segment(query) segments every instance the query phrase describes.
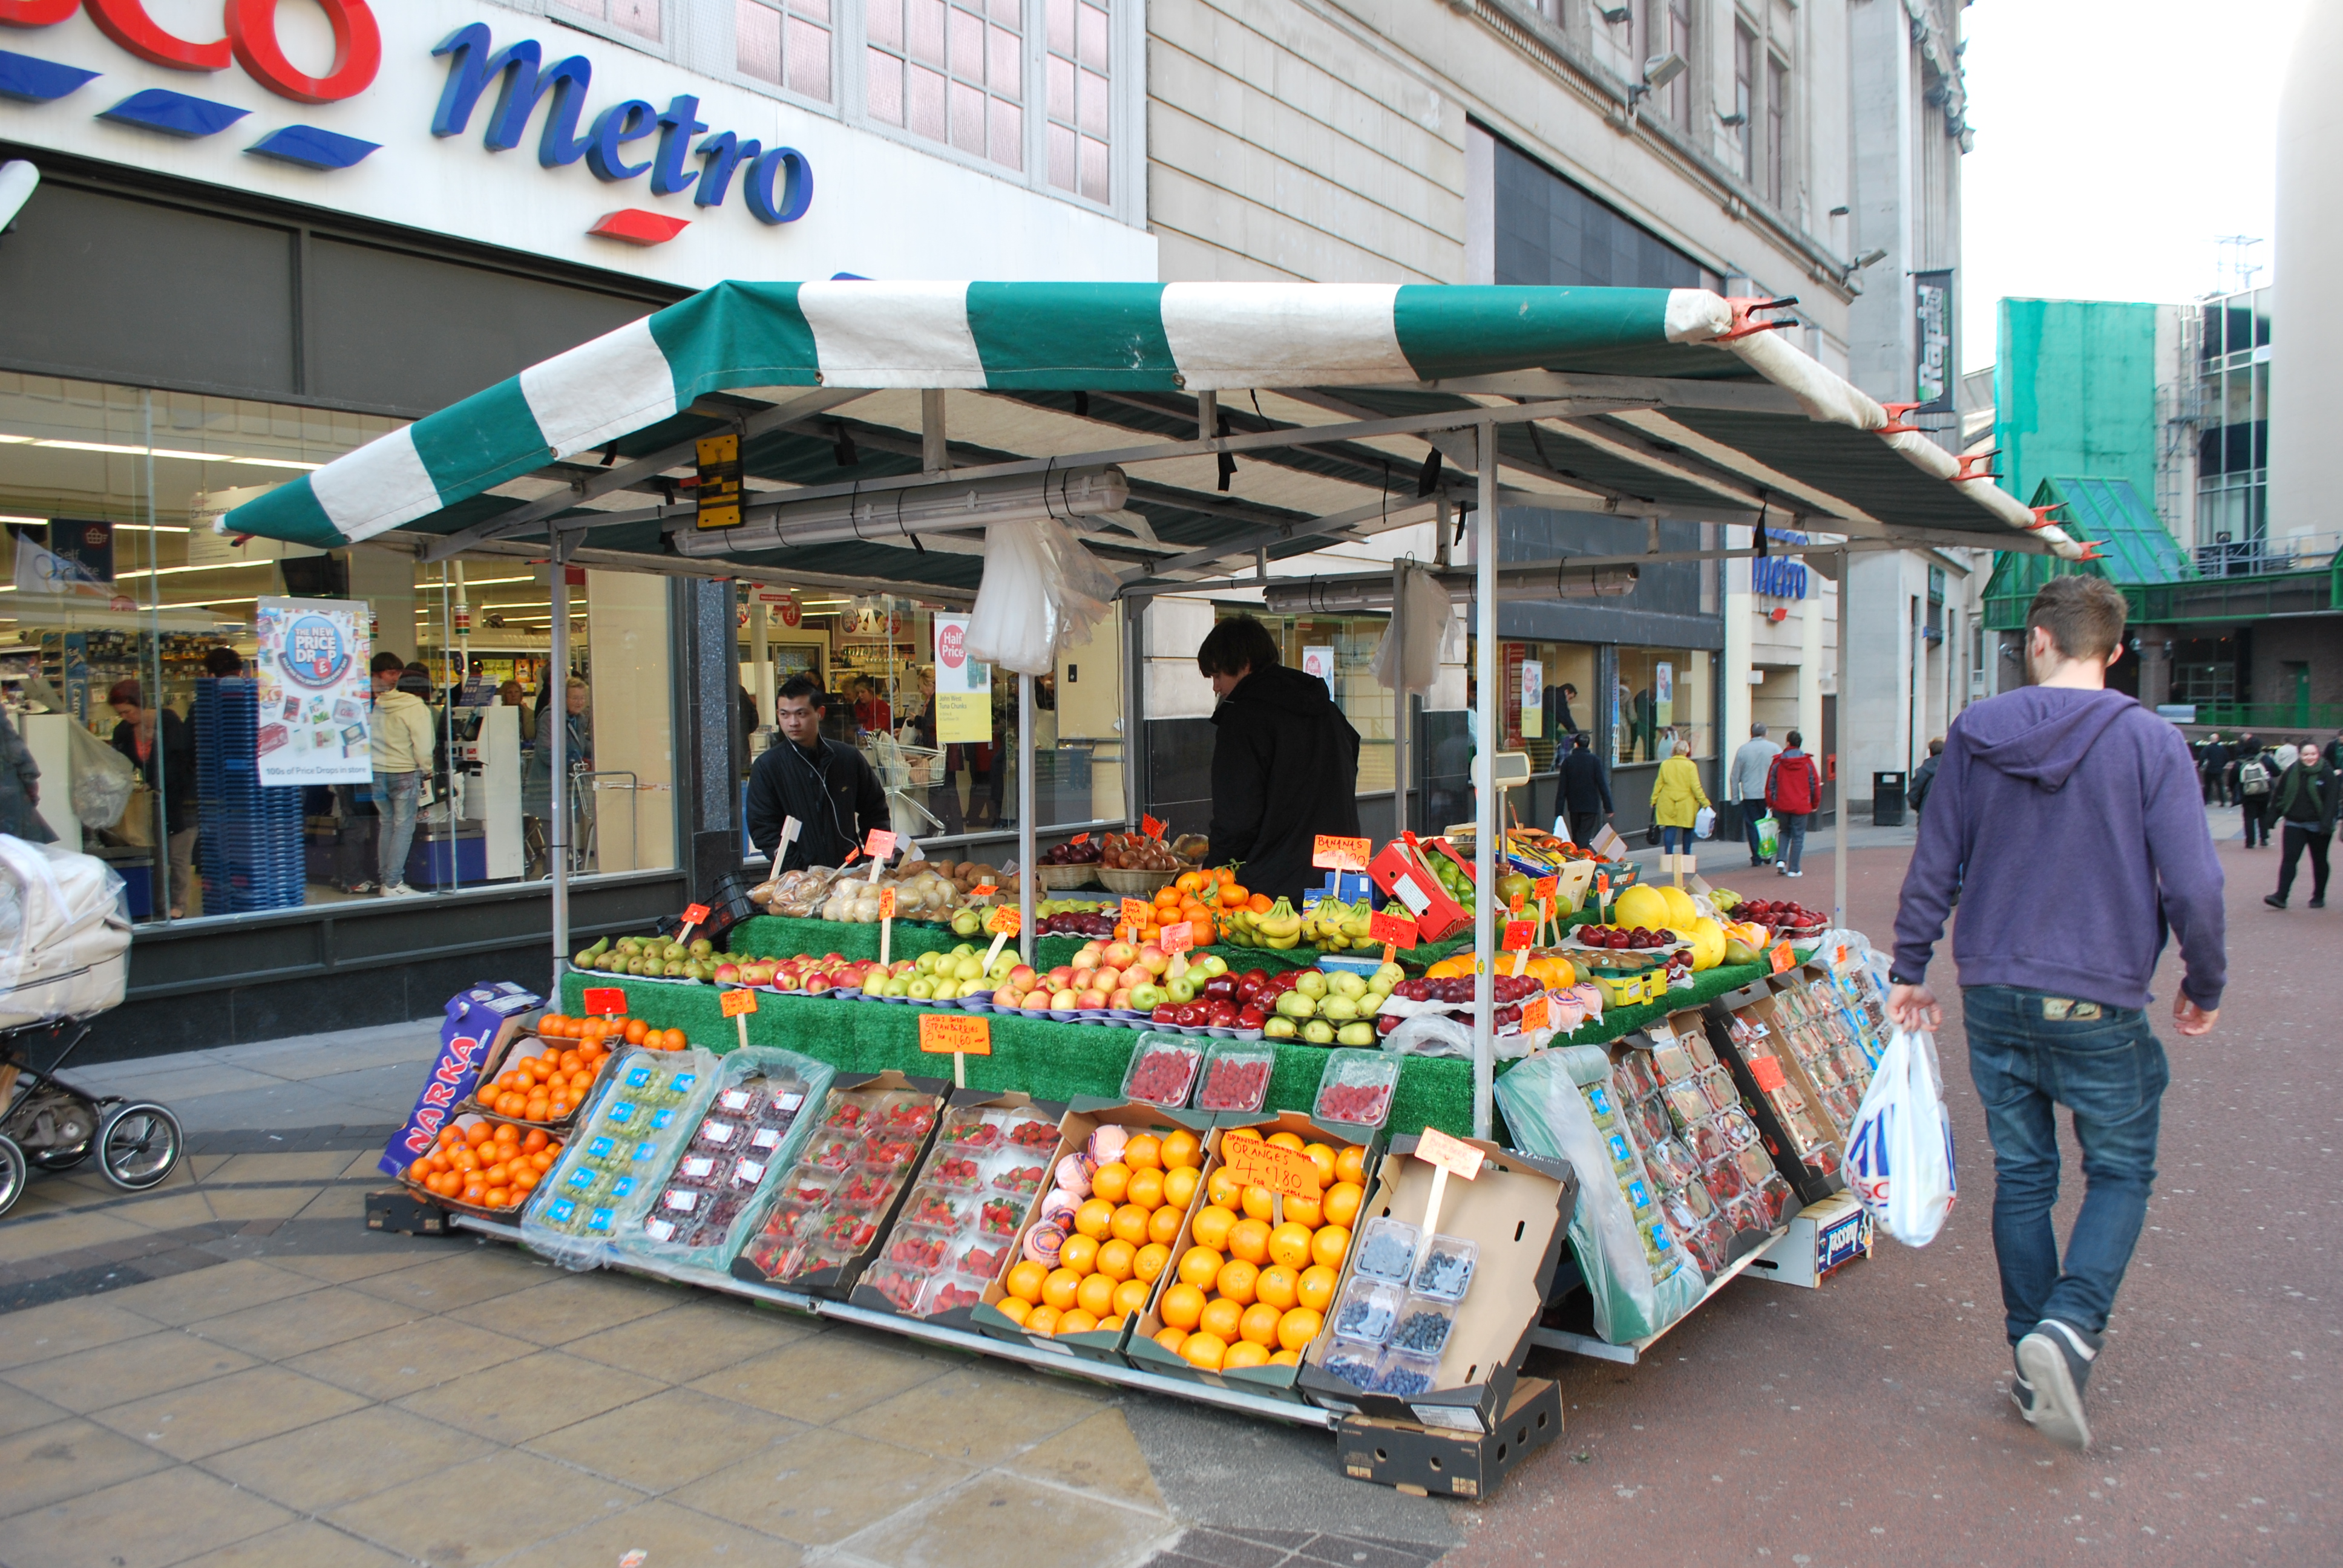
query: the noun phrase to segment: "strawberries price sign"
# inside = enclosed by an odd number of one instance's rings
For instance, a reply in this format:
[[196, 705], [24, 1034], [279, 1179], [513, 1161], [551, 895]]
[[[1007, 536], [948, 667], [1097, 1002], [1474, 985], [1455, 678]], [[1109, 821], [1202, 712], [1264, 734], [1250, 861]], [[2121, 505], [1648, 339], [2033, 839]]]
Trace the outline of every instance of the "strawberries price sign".
[[978, 1016], [922, 1012], [920, 1019], [920, 1049], [930, 1054], [991, 1055], [989, 1019]]
[[729, 1019], [756, 1012], [759, 1009], [755, 990], [745, 987], [723, 990], [719, 994], [719, 1010], [722, 1017]]

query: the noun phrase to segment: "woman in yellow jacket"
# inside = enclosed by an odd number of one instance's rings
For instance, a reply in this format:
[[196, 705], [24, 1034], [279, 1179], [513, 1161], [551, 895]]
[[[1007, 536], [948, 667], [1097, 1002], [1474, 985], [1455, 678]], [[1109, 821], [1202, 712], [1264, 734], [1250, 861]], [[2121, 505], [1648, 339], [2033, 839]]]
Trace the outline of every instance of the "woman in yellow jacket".
[[1694, 839], [1693, 829], [1699, 810], [1711, 805], [1701, 785], [1696, 766], [1686, 753], [1689, 748], [1680, 739], [1674, 742], [1674, 752], [1660, 764], [1651, 798], [1654, 822], [1660, 825], [1664, 853], [1689, 852]]

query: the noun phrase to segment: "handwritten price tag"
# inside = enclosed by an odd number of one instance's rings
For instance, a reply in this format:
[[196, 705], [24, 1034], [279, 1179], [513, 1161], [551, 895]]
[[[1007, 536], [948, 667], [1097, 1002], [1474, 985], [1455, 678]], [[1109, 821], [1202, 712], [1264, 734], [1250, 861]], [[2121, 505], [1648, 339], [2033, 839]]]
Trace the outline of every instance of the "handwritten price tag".
[[1163, 837], [1168, 826], [1164, 821], [1151, 815], [1142, 815], [1141, 830], [1144, 836], [1160, 840]]
[[1415, 1151], [1415, 1157], [1463, 1180], [1475, 1180], [1485, 1157], [1484, 1151], [1436, 1129], [1426, 1127]]
[[1016, 908], [1000, 905], [994, 909], [986, 920], [985, 928], [987, 931], [996, 935], [1013, 937], [1021, 933], [1021, 911]]
[[1533, 891], [1536, 900], [1550, 908], [1554, 905], [1558, 896], [1559, 877], [1551, 875], [1537, 879], [1534, 882]]
[[1159, 947], [1168, 954], [1176, 955], [1191, 951], [1193, 947], [1193, 927], [1192, 921], [1182, 921], [1172, 926], [1161, 928], [1158, 940]]
[[1091, 836], [1087, 831], [1077, 835], [1069, 841], [1072, 844], [1077, 845], [1088, 842]]
[[1280, 1196], [1317, 1199], [1322, 1191], [1312, 1161], [1302, 1152], [1267, 1143], [1257, 1138], [1232, 1139], [1224, 1137], [1222, 1145], [1222, 1166], [1241, 1187], [1261, 1186]]
[[753, 1013], [759, 1010], [755, 990], [744, 987], [725, 990], [719, 992], [719, 1010], [722, 1017], [729, 1019]]
[[896, 847], [897, 837], [891, 830], [873, 829], [868, 836], [864, 847], [864, 853], [875, 859], [883, 860], [892, 854]]
[[972, 889], [970, 896], [974, 898], [987, 898], [994, 896], [998, 890], [996, 885], [990, 883], [980, 883]]
[[1775, 945], [1771, 950], [1771, 972], [1777, 974], [1785, 972], [1795, 966], [1796, 961], [1795, 951], [1787, 940]]
[[1370, 916], [1369, 931], [1371, 940], [1401, 949], [1412, 949], [1418, 943], [1418, 924], [1413, 918], [1375, 913]]
[[709, 907], [703, 903], [696, 903], [688, 907], [682, 913], [683, 925], [695, 927], [704, 923], [708, 920], [710, 912]]
[[1545, 995], [1541, 994], [1533, 998], [1523, 1006], [1522, 1027], [1524, 1032], [1545, 1029], [1551, 1026], [1549, 1000]]
[[881, 890], [879, 900], [880, 917], [882, 921], [893, 920], [897, 911], [897, 889], [891, 885]]
[[1155, 906], [1149, 900], [1132, 898], [1122, 898], [1120, 902], [1120, 914], [1121, 921], [1132, 928], [1134, 933], [1152, 920]]
[[1506, 921], [1503, 928], [1502, 949], [1507, 952], [1526, 950], [1532, 945], [1534, 929], [1534, 922], [1519, 920]]
[[978, 1016], [922, 1012], [920, 1018], [920, 1048], [925, 1053], [990, 1056], [990, 1020]]
[[1517, 892], [1509, 901], [1509, 912], [1517, 918], [1525, 911], [1526, 895]]
[[1312, 866], [1318, 869], [1356, 872], [1365, 870], [1372, 848], [1371, 839], [1317, 834], [1314, 839]]

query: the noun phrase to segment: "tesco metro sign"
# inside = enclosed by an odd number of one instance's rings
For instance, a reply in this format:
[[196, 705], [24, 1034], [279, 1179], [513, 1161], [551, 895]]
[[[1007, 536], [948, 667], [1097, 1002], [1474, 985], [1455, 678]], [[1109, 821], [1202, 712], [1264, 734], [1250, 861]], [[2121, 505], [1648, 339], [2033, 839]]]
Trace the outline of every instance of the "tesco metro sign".
[[[446, 62], [446, 79], [429, 126], [436, 138], [459, 137], [482, 120], [482, 145], [491, 153], [509, 152], [525, 141], [529, 123], [544, 109], [535, 161], [548, 171], [581, 162], [603, 184], [622, 184], [648, 176], [655, 196], [690, 195], [696, 208], [722, 206], [737, 184], [752, 216], [768, 226], [793, 223], [809, 209], [814, 186], [811, 162], [794, 147], [768, 147], [728, 130], [706, 136], [697, 95], [676, 94], [663, 106], [628, 97], [591, 111], [592, 61], [576, 53], [551, 60], [536, 39], [520, 39], [498, 47], [487, 24], [475, 21], [455, 28], [430, 52]], [[304, 72], [287, 55], [276, 25], [279, 0], [221, 0], [221, 37], [196, 40], [169, 30], [150, 15], [145, 0], [0, 0], [0, 29], [54, 26], [80, 13], [115, 45], [148, 64], [190, 74], [222, 72], [233, 65], [270, 93], [293, 103], [324, 105], [357, 98], [374, 84], [383, 65], [383, 34], [367, 0], [314, 0], [332, 31], [333, 61], [321, 75]], [[237, 106], [150, 88], [99, 112], [104, 118], [191, 139], [216, 134], [249, 112]], [[249, 150], [323, 168], [349, 167], [378, 146], [310, 126], [277, 129]], [[100, 74], [10, 54], [0, 30], [0, 78], [1, 96], [43, 104], [69, 95]], [[589, 232], [639, 245], [660, 244], [688, 226], [689, 220], [630, 207], [606, 215]]]

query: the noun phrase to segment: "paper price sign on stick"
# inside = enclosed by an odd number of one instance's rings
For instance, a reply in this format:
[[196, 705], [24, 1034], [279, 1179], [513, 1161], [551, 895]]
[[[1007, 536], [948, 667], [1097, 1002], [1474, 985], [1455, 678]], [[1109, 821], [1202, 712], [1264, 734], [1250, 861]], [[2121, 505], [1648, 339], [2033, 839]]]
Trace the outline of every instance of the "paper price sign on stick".
[[1794, 967], [1796, 961], [1794, 950], [1787, 940], [1775, 945], [1771, 951], [1771, 972], [1777, 974], [1784, 972]]
[[696, 926], [705, 923], [708, 920], [710, 912], [709, 907], [703, 903], [696, 903], [688, 907], [682, 913], [682, 921], [685, 926]]
[[1370, 839], [1317, 835], [1314, 839], [1312, 865], [1315, 869], [1361, 872], [1366, 869], [1372, 846]]
[[1522, 1017], [1522, 1029], [1525, 1032], [1550, 1028], [1550, 1010], [1547, 997], [1542, 993], [1524, 1002]]
[[583, 994], [583, 1006], [587, 1015], [620, 1015], [626, 1010], [626, 995], [623, 989], [612, 987], [588, 988]]
[[985, 930], [996, 935], [1012, 937], [1020, 934], [1021, 928], [1021, 913], [1019, 909], [1006, 905], [995, 907], [986, 920]]
[[880, 918], [883, 921], [892, 920], [896, 916], [898, 890], [891, 885], [880, 890], [879, 900]]
[[1141, 832], [1146, 837], [1160, 839], [1163, 837], [1168, 826], [1163, 820], [1151, 815], [1143, 815], [1141, 820]]
[[1753, 1057], [1747, 1062], [1751, 1075], [1760, 1090], [1769, 1094], [1781, 1091], [1786, 1083], [1785, 1073], [1778, 1059], [1768, 1055]]
[[1370, 916], [1369, 931], [1371, 940], [1401, 949], [1413, 949], [1418, 941], [1418, 925], [1413, 918], [1375, 913]]
[[1317, 1199], [1322, 1191], [1315, 1165], [1306, 1154], [1253, 1138], [1236, 1139], [1224, 1136], [1222, 1144], [1222, 1166], [1241, 1187], [1262, 1186], [1276, 1196]]
[[1122, 922], [1131, 928], [1134, 933], [1152, 919], [1155, 906], [1149, 900], [1132, 898], [1122, 898], [1120, 902], [1120, 916]]
[[1541, 903], [1550, 908], [1554, 905], [1558, 896], [1558, 876], [1549, 875], [1536, 879], [1534, 884], [1533, 892], [1535, 899]]
[[892, 854], [896, 847], [897, 838], [891, 830], [874, 829], [868, 835], [863, 848], [864, 853], [876, 859], [884, 859]]
[[1436, 1129], [1426, 1127], [1414, 1152], [1416, 1158], [1464, 1180], [1475, 1180], [1485, 1158], [1485, 1151]]
[[922, 1012], [920, 1018], [920, 1048], [924, 1053], [990, 1056], [990, 1020], [984, 1017], [930, 1012]]
[[1502, 950], [1507, 951], [1526, 950], [1532, 944], [1534, 928], [1534, 922], [1524, 920], [1513, 920], [1505, 922], [1503, 934]]
[[1193, 927], [1192, 921], [1182, 921], [1173, 925], [1161, 928], [1159, 936], [1159, 945], [1165, 953], [1175, 955], [1183, 954], [1193, 949]]
[[745, 986], [725, 990], [719, 992], [719, 1010], [722, 1017], [729, 1019], [753, 1013], [759, 1010], [755, 990]]

